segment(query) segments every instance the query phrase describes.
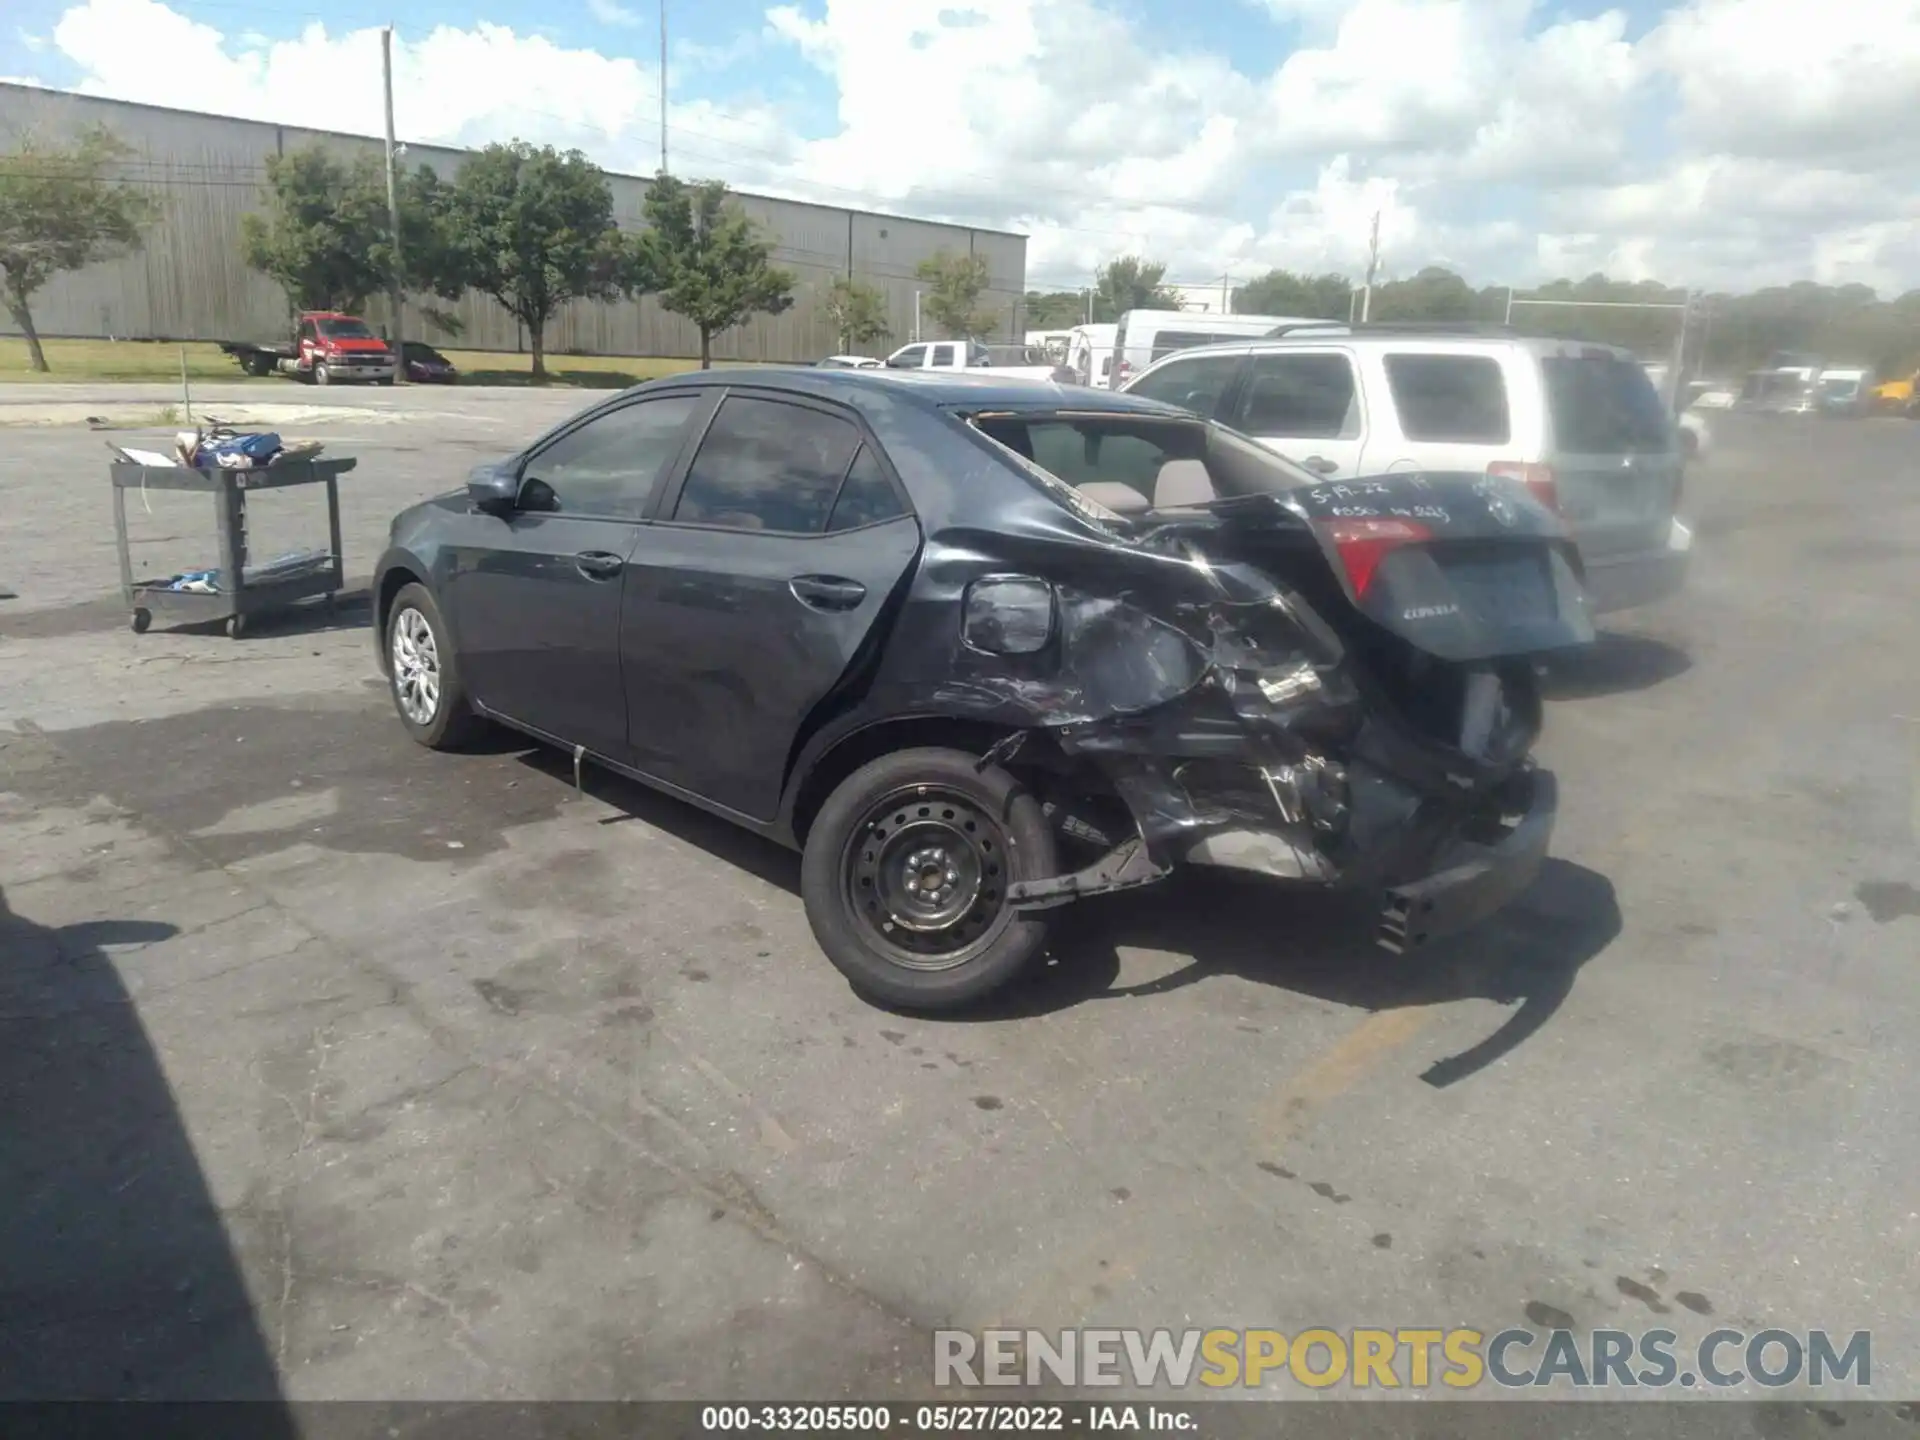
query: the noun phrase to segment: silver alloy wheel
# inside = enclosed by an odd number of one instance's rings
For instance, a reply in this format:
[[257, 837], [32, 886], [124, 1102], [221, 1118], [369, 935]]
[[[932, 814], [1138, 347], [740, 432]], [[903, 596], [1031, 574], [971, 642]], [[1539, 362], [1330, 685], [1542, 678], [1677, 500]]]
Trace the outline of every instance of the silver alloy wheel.
[[430, 725], [437, 714], [441, 693], [441, 667], [432, 627], [422, 611], [410, 606], [401, 611], [394, 621], [391, 635], [390, 652], [396, 698], [405, 717], [417, 726]]

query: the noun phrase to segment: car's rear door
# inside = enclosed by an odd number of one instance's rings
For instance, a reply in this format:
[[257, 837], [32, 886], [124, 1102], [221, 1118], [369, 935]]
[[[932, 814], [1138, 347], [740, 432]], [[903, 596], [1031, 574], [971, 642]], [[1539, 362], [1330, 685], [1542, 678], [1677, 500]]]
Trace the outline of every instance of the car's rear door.
[[1562, 513], [1587, 561], [1658, 549], [1667, 543], [1680, 487], [1682, 461], [1675, 424], [1639, 363], [1603, 347], [1569, 345], [1539, 357], [1541, 384], [1546, 404], [1548, 445], [1544, 460], [1552, 468]]
[[636, 399], [590, 415], [532, 449], [521, 465], [519, 503], [507, 516], [471, 516], [444, 590], [465, 681], [484, 706], [524, 725], [611, 758], [624, 758], [627, 728], [619, 649], [623, 571], [657, 484], [671, 473], [696, 419], [712, 404], [709, 396], [691, 392]]
[[1292, 461], [1328, 478], [1351, 478], [1357, 474], [1364, 443], [1366, 411], [1351, 352], [1343, 347], [1289, 347], [1283, 350], [1255, 351], [1250, 358], [1225, 423], [1258, 440]]
[[916, 559], [921, 535], [895, 474], [851, 411], [786, 395], [742, 389], [729, 392], [629, 558], [620, 634], [632, 762], [646, 773], [755, 820], [775, 817], [794, 736], [855, 661], [890, 596]]

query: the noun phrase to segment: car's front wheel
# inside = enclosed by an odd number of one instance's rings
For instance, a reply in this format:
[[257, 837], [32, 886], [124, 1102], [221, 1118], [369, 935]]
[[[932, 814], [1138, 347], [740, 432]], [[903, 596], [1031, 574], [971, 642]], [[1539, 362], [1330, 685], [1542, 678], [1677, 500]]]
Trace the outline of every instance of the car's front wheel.
[[1053, 834], [1039, 803], [1012, 773], [956, 749], [920, 748], [887, 755], [855, 771], [832, 792], [807, 833], [801, 891], [813, 932], [828, 957], [860, 993], [888, 1005], [924, 1011], [950, 1010], [976, 1001], [1014, 980], [1043, 947], [1048, 927], [1043, 915], [1015, 913], [1006, 900], [1009, 884], [1052, 876], [1059, 869]]
[[415, 740], [432, 749], [454, 749], [471, 737], [479, 722], [467, 700], [451, 638], [430, 592], [422, 584], [410, 583], [398, 592], [390, 609], [386, 629], [386, 655], [391, 694], [399, 716]]

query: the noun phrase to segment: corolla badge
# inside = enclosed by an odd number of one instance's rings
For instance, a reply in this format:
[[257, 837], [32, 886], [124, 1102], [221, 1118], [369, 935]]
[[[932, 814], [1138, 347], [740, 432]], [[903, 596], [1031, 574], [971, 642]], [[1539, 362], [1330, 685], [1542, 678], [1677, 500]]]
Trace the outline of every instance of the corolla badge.
[[1489, 477], [1481, 480], [1475, 486], [1476, 492], [1484, 501], [1488, 515], [1503, 527], [1510, 528], [1516, 523], [1517, 513], [1513, 504], [1505, 492], [1501, 483]]

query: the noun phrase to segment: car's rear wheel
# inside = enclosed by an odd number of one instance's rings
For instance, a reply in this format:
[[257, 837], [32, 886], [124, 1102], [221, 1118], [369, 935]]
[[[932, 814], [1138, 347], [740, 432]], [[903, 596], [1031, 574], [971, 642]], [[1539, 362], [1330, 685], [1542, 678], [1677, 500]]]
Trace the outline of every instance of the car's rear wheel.
[[450, 636], [429, 590], [416, 582], [400, 589], [389, 612], [386, 630], [386, 652], [390, 689], [397, 713], [415, 740], [431, 749], [453, 749], [470, 739], [480, 724], [467, 699]]
[[884, 1004], [924, 1011], [948, 1010], [977, 1001], [1015, 979], [1044, 946], [1048, 926], [1043, 915], [1015, 913], [1006, 900], [1010, 883], [1053, 876], [1059, 867], [1052, 832], [1039, 803], [1014, 775], [995, 765], [980, 769], [976, 757], [949, 748], [920, 748], [881, 757], [852, 774], [831, 793], [808, 833], [803, 862], [802, 895], [816, 939], [857, 991]]

